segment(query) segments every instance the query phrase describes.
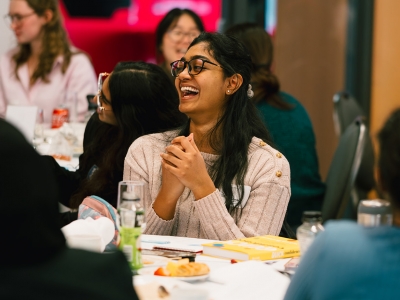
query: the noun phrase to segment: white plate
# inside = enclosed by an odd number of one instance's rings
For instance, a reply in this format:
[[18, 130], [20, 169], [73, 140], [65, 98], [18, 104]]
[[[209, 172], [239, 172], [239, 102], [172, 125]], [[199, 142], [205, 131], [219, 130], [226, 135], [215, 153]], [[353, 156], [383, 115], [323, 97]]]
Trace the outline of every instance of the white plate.
[[184, 277], [166, 276], [162, 276], [154, 275], [154, 272], [158, 269], [156, 268], [143, 268], [138, 270], [138, 274], [141, 275], [152, 275], [156, 277], [170, 278], [173, 279], [189, 282], [198, 281], [202, 281], [206, 280], [209, 276], [209, 274], [197, 276]]
[[187, 282], [202, 281], [206, 280], [209, 276], [209, 274], [205, 274], [207, 275], [194, 276], [186, 277], [173, 277], [171, 278], [176, 278], [176, 279]]
[[[142, 257], [143, 267], [147, 267], [146, 268], [150, 267], [163, 266], [167, 265], [168, 261], [170, 261], [170, 259], [165, 257], [152, 255], [142, 255]], [[147, 262], [149, 263], [144, 263]]]

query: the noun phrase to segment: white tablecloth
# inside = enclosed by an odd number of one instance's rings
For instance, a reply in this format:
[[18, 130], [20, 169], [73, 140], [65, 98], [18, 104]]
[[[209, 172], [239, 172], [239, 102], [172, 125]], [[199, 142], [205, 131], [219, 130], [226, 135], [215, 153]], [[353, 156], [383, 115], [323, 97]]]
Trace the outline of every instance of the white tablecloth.
[[[209, 295], [209, 299], [217, 300], [228, 299], [232, 300], [241, 299], [282, 299], [289, 283], [289, 278], [277, 271], [284, 271], [284, 265], [289, 259], [270, 261], [266, 264], [265, 262], [245, 262], [232, 265], [230, 260], [217, 258], [204, 255], [198, 254], [196, 258], [196, 262], [202, 262], [207, 264], [210, 269], [210, 275], [206, 280], [190, 282], [180, 282], [172, 277], [165, 277], [150, 275], [152, 272], [141, 272], [148, 275], [134, 275], [134, 285], [139, 292], [143, 291], [142, 286], [148, 290], [157, 286], [162, 285], [170, 289], [174, 287], [187, 288], [199, 288], [208, 291]], [[165, 241], [193, 244], [194, 239], [181, 237], [155, 236], [142, 235], [142, 239], [147, 241], [151, 238], [157, 240], [157, 243], [153, 245], [160, 245], [161, 241]], [[143, 296], [143, 300], [152, 299], [157, 299], [153, 293], [150, 297]], [[152, 271], [157, 268], [145, 267]], [[199, 240], [202, 244], [206, 240]], [[150, 243], [146, 243], [147, 249]], [[225, 275], [228, 281], [224, 280]], [[263, 298], [258, 298], [262, 294]]]

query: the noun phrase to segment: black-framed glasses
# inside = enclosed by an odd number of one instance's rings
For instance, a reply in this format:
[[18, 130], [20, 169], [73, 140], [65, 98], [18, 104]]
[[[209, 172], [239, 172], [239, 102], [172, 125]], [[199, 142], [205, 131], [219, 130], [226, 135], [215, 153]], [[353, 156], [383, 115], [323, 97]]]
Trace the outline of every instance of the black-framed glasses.
[[35, 14], [37, 13], [33, 11], [34, 12], [32, 12], [28, 14], [23, 15], [17, 14], [12, 15], [6, 14], [4, 17], [5, 20], [8, 25], [10, 25], [14, 23], [19, 24], [26, 18]]
[[110, 75], [110, 73], [104, 72], [102, 73], [100, 73], [98, 77], [98, 84], [97, 103], [97, 111], [98, 113], [102, 113], [104, 111], [110, 111], [113, 109], [107, 109], [101, 105], [101, 99], [103, 99], [105, 103], [110, 104], [111, 102], [103, 95], [102, 91], [103, 87], [103, 83], [106, 78]]
[[223, 68], [222, 66], [201, 58], [194, 58], [189, 61], [182, 60], [178, 60], [171, 63], [171, 72], [172, 76], [177, 77], [178, 77], [180, 73], [182, 73], [184, 69], [188, 66], [188, 73], [191, 75], [198, 75], [204, 68], [204, 64], [207, 63]]

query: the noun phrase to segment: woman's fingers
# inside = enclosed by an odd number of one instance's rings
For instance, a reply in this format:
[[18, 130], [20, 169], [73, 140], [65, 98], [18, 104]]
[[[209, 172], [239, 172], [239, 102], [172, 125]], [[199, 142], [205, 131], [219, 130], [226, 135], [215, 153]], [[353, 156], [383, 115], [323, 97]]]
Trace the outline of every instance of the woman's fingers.
[[184, 156], [185, 152], [179, 147], [175, 145], [170, 145], [165, 148], [166, 153], [168, 153], [177, 157], [178, 158], [182, 158]]
[[171, 143], [172, 144], [178, 144], [180, 145], [183, 152], [187, 152], [191, 150], [193, 148], [191, 144], [188, 139], [189, 139], [189, 136], [193, 136], [192, 134], [187, 137], [183, 136], [179, 136], [179, 137], [173, 139]]
[[171, 145], [176, 147], [182, 151], [184, 151], [184, 149], [180, 143], [172, 143]]
[[199, 149], [198, 149], [196, 144], [194, 140], [194, 134], [192, 133], [188, 136], [188, 140], [194, 149], [198, 152], [200, 152]]
[[178, 167], [181, 162], [181, 159], [177, 158], [174, 154], [166, 153], [162, 153], [160, 154], [163, 159], [163, 161], [167, 162], [167, 163], [176, 168], [177, 167]]

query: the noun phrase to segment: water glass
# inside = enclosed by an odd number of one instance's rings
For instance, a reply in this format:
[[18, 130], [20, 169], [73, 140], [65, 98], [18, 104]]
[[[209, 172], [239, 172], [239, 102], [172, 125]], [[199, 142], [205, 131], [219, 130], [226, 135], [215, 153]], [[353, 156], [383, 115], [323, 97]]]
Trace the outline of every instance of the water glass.
[[43, 109], [38, 108], [34, 130], [33, 146], [36, 148], [42, 144], [43, 143], [44, 143], [44, 115]]
[[74, 123], [78, 122], [78, 118], [77, 105], [78, 105], [77, 100], [77, 94], [76, 92], [71, 90], [67, 90], [62, 94], [62, 98], [60, 102], [61, 107], [65, 107], [68, 109], [69, 115], [69, 123]]
[[358, 215], [357, 220], [358, 224], [369, 227], [374, 227], [384, 225], [392, 225], [392, 212], [390, 203], [388, 201], [379, 199], [373, 200], [364, 200], [360, 201], [358, 208]]

